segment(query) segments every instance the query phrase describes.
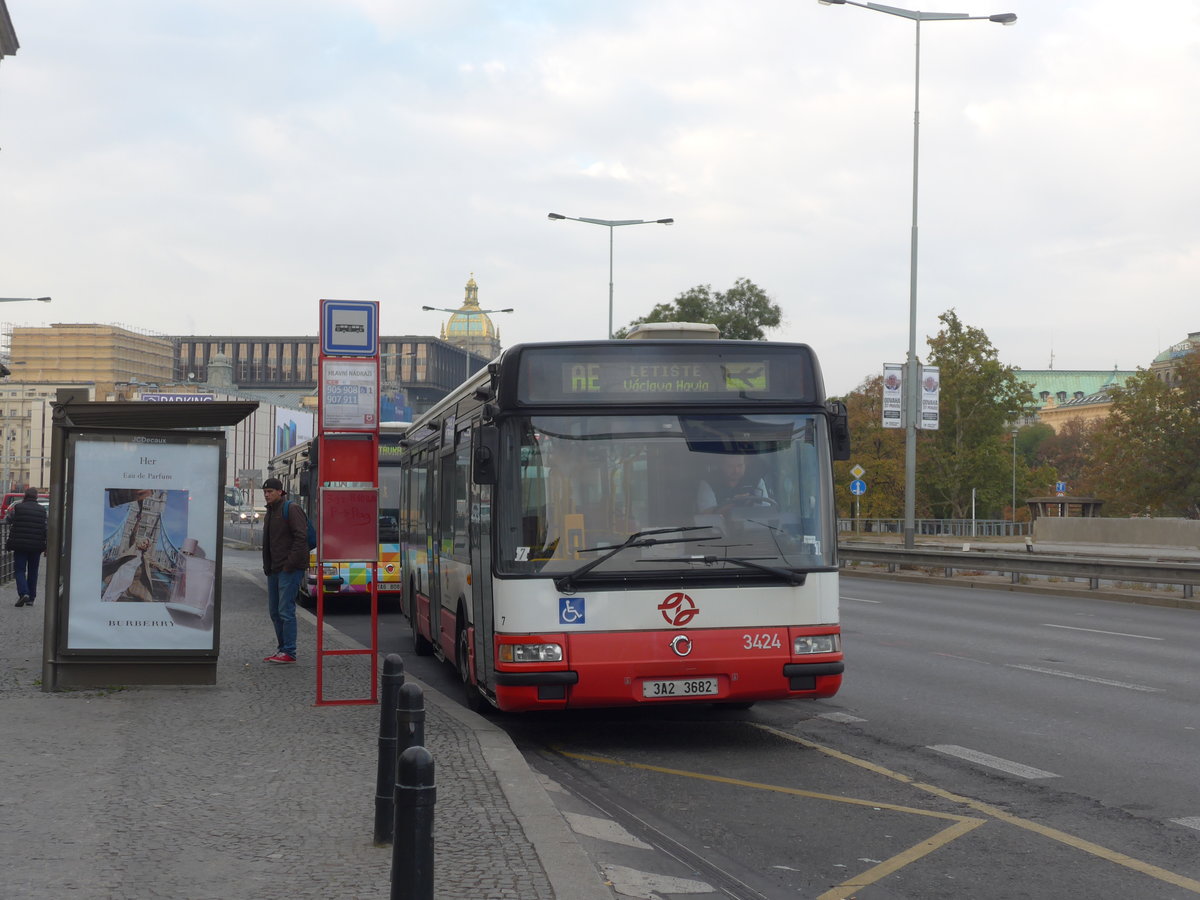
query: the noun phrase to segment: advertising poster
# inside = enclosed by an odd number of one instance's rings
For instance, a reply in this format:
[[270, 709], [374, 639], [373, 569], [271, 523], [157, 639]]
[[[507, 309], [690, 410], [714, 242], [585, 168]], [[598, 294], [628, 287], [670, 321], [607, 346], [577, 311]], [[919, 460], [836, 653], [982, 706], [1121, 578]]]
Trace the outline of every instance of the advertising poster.
[[321, 426], [326, 429], [375, 429], [378, 425], [378, 364], [376, 360], [358, 361], [327, 359], [323, 361], [321, 385]]
[[882, 423], [883, 428], [903, 428], [902, 395], [902, 364], [885, 364], [883, 372]]
[[930, 430], [939, 430], [940, 385], [940, 372], [938, 367], [930, 366], [924, 366], [922, 370], [921, 410], [919, 424], [920, 428]]
[[314, 433], [314, 415], [309, 412], [294, 410], [281, 407], [276, 407], [275, 412], [274, 443], [273, 455], [278, 455], [313, 437]]
[[82, 433], [71, 437], [74, 463], [69, 506], [66, 650], [124, 651], [215, 651], [218, 517], [222, 435], [105, 435]]

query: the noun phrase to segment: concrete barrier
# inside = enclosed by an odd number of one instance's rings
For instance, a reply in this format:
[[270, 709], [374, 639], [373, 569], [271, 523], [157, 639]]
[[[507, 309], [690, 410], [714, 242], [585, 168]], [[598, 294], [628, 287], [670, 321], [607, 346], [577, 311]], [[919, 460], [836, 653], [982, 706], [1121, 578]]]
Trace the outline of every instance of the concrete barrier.
[[1092, 544], [1116, 546], [1200, 549], [1200, 521], [1180, 518], [1063, 518], [1041, 517], [1034, 522], [1033, 537], [1035, 543], [1074, 544]]

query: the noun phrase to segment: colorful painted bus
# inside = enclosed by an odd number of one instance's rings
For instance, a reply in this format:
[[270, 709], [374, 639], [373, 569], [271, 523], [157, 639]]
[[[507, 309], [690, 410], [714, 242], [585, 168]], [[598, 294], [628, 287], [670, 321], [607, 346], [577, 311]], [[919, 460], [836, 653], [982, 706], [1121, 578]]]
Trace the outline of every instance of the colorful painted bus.
[[438, 655], [458, 668], [469, 706], [517, 711], [632, 705], [677, 701], [747, 706], [757, 700], [830, 697], [839, 689], [843, 670], [831, 459], [849, 458], [849, 438], [844, 405], [826, 400], [818, 360], [806, 344], [654, 339], [516, 345], [412, 423], [403, 442], [400, 529], [404, 558], [404, 610], [411, 621], [416, 653]]
[[[379, 553], [377, 564], [379, 575], [380, 606], [398, 606], [401, 587], [401, 559], [398, 528], [401, 440], [410, 423], [404, 422], [381, 423], [379, 442]], [[316, 457], [317, 440], [313, 439], [301, 443], [272, 459], [269, 464], [269, 474], [281, 480], [291, 500], [300, 503], [314, 524], [318, 521], [317, 499], [318, 495], [320, 462]], [[326, 601], [363, 596], [369, 592], [371, 565], [367, 562], [324, 563], [321, 579]], [[311, 557], [312, 564], [300, 592], [311, 601], [315, 600], [318, 579], [314, 551]]]

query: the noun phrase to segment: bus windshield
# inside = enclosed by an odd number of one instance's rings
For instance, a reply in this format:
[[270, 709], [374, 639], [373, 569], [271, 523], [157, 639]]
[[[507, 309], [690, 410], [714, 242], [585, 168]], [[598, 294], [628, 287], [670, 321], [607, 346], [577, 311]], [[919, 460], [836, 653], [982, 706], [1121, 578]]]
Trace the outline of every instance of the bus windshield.
[[507, 419], [504, 423], [507, 467], [498, 480], [503, 520], [491, 522], [499, 537], [497, 568], [499, 573], [560, 577], [584, 571], [589, 580], [698, 576], [777, 580], [784, 573], [833, 567], [835, 547], [826, 419], [821, 414], [735, 414], [540, 416]]

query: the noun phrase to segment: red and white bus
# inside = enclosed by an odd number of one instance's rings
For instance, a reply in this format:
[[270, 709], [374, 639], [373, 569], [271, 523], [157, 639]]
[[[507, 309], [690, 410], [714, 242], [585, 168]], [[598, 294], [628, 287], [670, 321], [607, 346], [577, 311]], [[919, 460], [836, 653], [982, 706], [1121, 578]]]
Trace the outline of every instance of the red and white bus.
[[826, 400], [818, 361], [808, 345], [713, 340], [629, 340], [516, 345], [413, 423], [403, 441], [400, 505], [404, 608], [412, 623], [417, 654], [434, 653], [457, 666], [471, 706], [525, 711], [686, 701], [746, 706], [758, 700], [830, 697], [840, 688], [843, 667], [831, 460], [849, 457], [845, 407]]

